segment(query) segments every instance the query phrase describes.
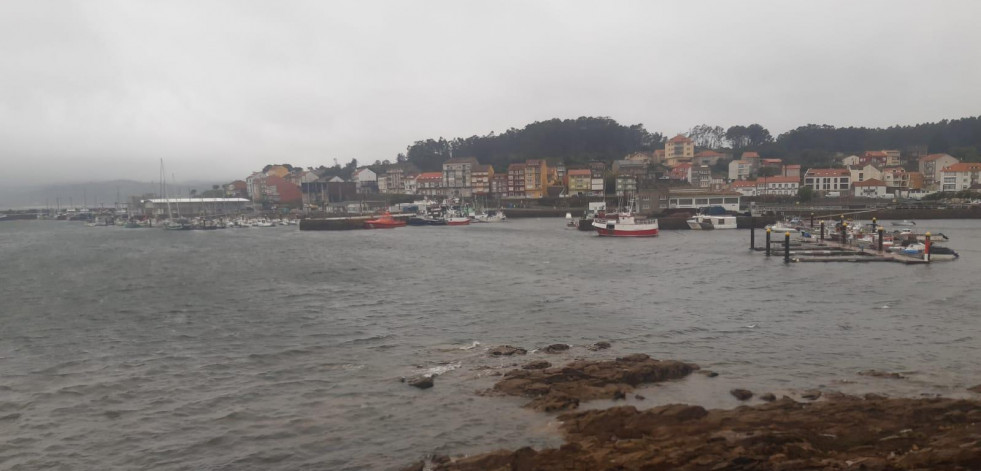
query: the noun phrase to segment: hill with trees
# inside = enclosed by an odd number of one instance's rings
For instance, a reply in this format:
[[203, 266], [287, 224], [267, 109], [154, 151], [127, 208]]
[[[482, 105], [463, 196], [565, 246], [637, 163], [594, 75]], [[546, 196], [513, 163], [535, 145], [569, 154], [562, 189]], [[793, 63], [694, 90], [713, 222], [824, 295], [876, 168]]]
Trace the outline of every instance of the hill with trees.
[[[766, 128], [758, 124], [737, 125], [727, 128], [705, 124], [693, 127], [688, 133], [699, 148], [729, 151], [738, 156], [744, 151], [758, 151], [762, 157], [782, 158], [786, 163], [799, 163], [806, 167], [831, 165], [836, 154], [860, 153], [866, 150], [895, 149], [906, 151], [916, 148], [931, 153], [948, 153], [965, 161], [981, 161], [981, 116], [906, 126], [894, 126], [886, 128], [844, 127], [810, 124], [793, 129], [774, 138]], [[397, 157], [397, 163], [410, 163], [422, 171], [438, 171], [444, 161], [452, 157], [476, 157], [481, 163], [493, 165], [496, 171], [504, 171], [510, 163], [533, 159], [545, 159], [553, 163], [580, 164], [593, 160], [611, 162], [635, 152], [651, 151], [663, 147], [664, 135], [646, 130], [642, 124], [622, 125], [609, 117], [582, 117], [575, 119], [554, 119], [532, 123], [520, 129], [512, 128], [503, 133], [450, 139], [439, 138], [416, 141]]]

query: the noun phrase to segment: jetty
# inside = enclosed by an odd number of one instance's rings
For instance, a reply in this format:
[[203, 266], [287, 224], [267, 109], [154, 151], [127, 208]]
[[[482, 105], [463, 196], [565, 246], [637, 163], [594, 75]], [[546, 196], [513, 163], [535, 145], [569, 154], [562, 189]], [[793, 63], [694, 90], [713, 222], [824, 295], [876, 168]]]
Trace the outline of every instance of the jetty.
[[[767, 256], [783, 256], [785, 263], [802, 263], [855, 262], [859, 263], [872, 262], [890, 262], [910, 265], [931, 264], [931, 248], [930, 233], [926, 233], [926, 250], [922, 256], [915, 256], [884, 250], [884, 227], [876, 225], [876, 219], [872, 218], [874, 231], [871, 241], [849, 239], [847, 231], [847, 223], [843, 224], [840, 232], [833, 229], [828, 233], [825, 221], [820, 221], [819, 235], [792, 239], [791, 232], [772, 231], [769, 227], [764, 232], [764, 239], [759, 247], [756, 242], [756, 224], [750, 224], [750, 251], [763, 252]], [[810, 226], [815, 229], [813, 218]]]

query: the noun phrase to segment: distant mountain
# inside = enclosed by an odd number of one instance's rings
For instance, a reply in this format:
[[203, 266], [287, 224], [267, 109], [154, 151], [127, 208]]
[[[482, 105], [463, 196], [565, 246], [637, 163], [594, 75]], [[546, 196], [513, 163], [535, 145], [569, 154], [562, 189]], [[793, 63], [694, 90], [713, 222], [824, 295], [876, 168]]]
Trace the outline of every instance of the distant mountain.
[[[52, 207], [59, 206], [63, 208], [71, 206], [80, 207], [86, 205], [91, 208], [104, 207], [114, 207], [117, 201], [121, 203], [125, 202], [132, 196], [157, 195], [161, 192], [159, 182], [153, 182], [126, 180], [110, 180], [112, 181], [67, 183], [44, 185], [10, 185], [0, 186], [0, 209], [16, 209]], [[172, 196], [187, 196], [194, 190], [199, 193], [211, 189], [212, 185], [225, 183], [193, 181], [176, 184], [168, 184], [167, 195]]]

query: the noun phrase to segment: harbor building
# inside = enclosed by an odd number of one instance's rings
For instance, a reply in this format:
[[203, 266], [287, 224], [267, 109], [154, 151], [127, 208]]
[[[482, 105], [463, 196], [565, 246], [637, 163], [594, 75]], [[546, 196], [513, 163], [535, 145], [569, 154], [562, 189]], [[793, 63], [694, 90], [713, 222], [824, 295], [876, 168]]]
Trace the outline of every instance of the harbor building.
[[171, 214], [175, 217], [179, 215], [183, 217], [209, 216], [233, 214], [241, 212], [251, 206], [251, 200], [244, 198], [156, 198], [141, 200], [144, 215], [160, 218], [169, 217]]

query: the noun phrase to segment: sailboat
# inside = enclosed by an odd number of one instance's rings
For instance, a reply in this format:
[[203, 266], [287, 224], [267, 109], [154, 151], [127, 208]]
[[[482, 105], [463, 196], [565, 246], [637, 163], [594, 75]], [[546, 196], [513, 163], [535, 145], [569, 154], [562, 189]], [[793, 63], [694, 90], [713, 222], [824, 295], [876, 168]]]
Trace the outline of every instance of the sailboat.
[[[168, 216], [168, 220], [164, 222], [163, 227], [166, 230], [189, 230], [193, 227], [190, 223], [180, 217], [179, 205], [178, 208], [178, 220], [174, 220], [169, 197], [167, 194], [167, 188], [163, 164], [163, 160], [161, 159], [160, 175], [164, 194], [164, 198], [167, 204]], [[174, 204], [178, 204], [176, 200]]]

